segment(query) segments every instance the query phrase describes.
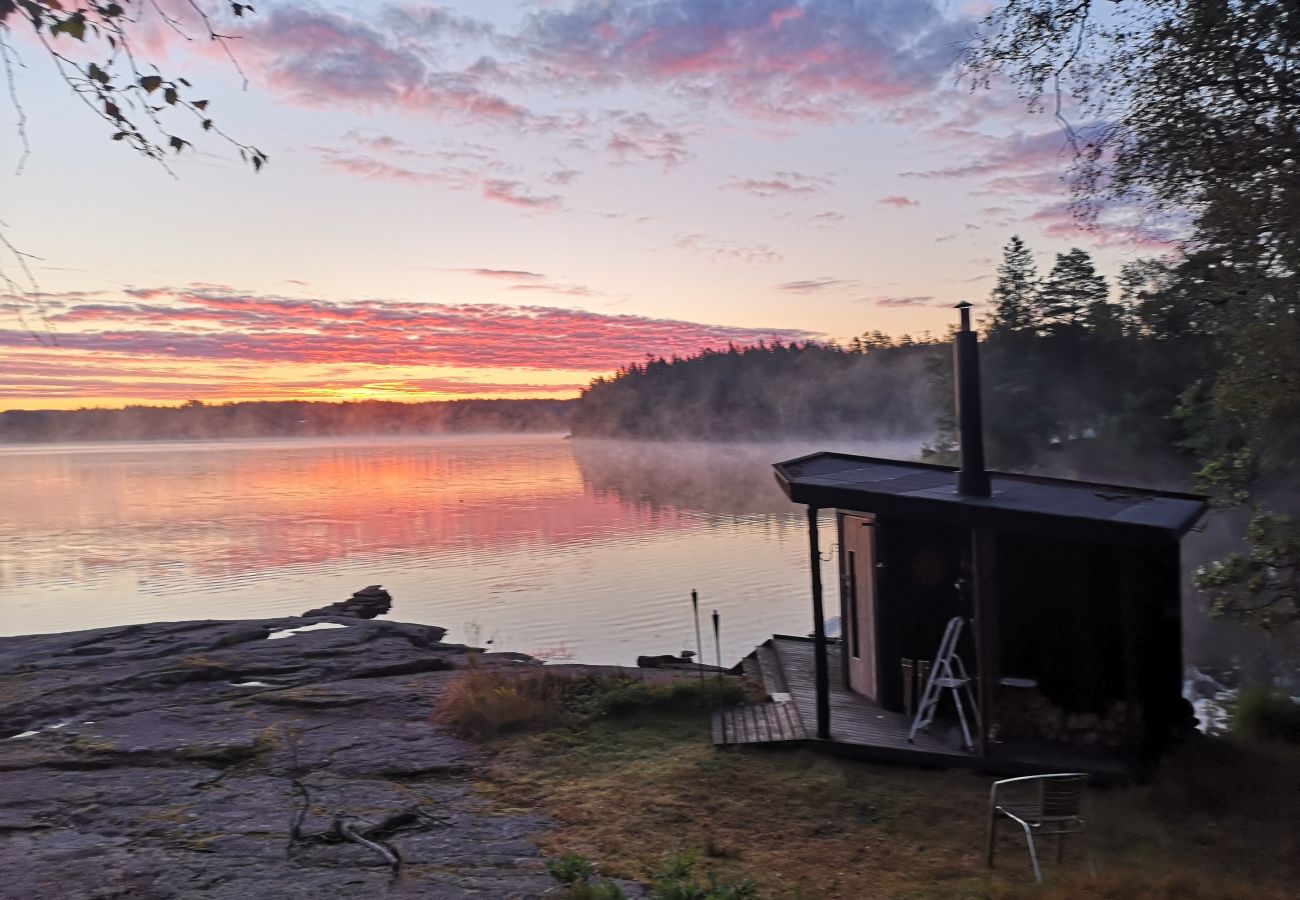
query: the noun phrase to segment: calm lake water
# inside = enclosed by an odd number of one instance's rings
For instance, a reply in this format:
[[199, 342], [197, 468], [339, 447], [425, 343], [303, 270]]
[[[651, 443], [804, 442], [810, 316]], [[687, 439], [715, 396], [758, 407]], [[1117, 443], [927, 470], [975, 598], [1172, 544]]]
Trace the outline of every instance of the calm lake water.
[[[567, 440], [558, 436], [534, 436], [115, 444], [0, 447], [0, 634], [51, 632], [148, 621], [293, 615], [346, 597], [366, 584], [382, 584], [394, 595], [393, 619], [446, 626], [448, 639], [582, 662], [631, 664], [639, 653], [674, 653], [696, 645], [688, 594], [700, 591], [708, 661], [713, 661], [707, 613], [721, 612], [724, 661], [732, 661], [775, 632], [803, 634], [811, 630], [805, 514], [785, 499], [773, 480], [770, 463], [820, 449], [907, 458], [920, 444], [822, 440], [781, 445], [636, 443]], [[1214, 517], [1185, 540], [1184, 637], [1188, 662], [1270, 670], [1275, 651], [1261, 636], [1210, 620], [1190, 583], [1190, 571], [1230, 547], [1228, 525]], [[838, 614], [831, 518], [825, 514], [821, 529], [828, 616]]]
[[[558, 436], [444, 438], [0, 447], [0, 634], [47, 632], [162, 620], [288, 616], [339, 599], [368, 584], [382, 584], [394, 595], [393, 619], [446, 626], [450, 639], [582, 662], [631, 663], [639, 653], [673, 653], [696, 645], [688, 594], [698, 589], [705, 618], [714, 608], [722, 614], [723, 659], [732, 661], [774, 632], [805, 633], [811, 628], [805, 519], [775, 485], [769, 464], [824, 446], [697, 445], [570, 441]], [[842, 450], [911, 456], [916, 445], [835, 445]], [[838, 612], [827, 561], [828, 616]], [[829, 516], [823, 524], [823, 547], [828, 557], [833, 540]]]

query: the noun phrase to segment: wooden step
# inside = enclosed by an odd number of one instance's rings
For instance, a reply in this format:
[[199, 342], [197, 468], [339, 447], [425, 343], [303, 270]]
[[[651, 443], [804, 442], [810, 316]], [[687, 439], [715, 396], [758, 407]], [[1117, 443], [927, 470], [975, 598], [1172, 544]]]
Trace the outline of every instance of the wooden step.
[[730, 746], [746, 744], [764, 744], [803, 741], [807, 737], [793, 703], [783, 702], [774, 702], [733, 707], [715, 712], [712, 723], [713, 743], [718, 746]]
[[755, 652], [762, 675], [762, 682], [768, 695], [774, 699], [789, 700], [789, 689], [778, 653], [771, 646], [763, 645], [757, 648]]

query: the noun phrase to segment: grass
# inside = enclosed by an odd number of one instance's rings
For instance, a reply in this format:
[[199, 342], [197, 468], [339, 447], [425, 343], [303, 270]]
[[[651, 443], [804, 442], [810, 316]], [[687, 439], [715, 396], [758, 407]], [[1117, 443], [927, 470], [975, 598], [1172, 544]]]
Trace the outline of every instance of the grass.
[[719, 752], [710, 747], [706, 715], [654, 704], [625, 712], [621, 719], [594, 715], [545, 730], [496, 738], [496, 761], [482, 789], [500, 805], [543, 811], [561, 824], [535, 836], [543, 850], [558, 859], [572, 853], [592, 862], [601, 876], [652, 882], [682, 852], [699, 852], [699, 874], [738, 883], [750, 878], [763, 898], [981, 897], [1180, 898], [1266, 898], [1294, 896], [1300, 876], [1300, 751], [1283, 745], [1249, 745], [1208, 738], [1187, 749], [1149, 786], [1093, 791], [1087, 811], [1099, 878], [1089, 879], [1076, 852], [1059, 868], [1046, 856], [1046, 884], [1040, 889], [1032, 880], [1024, 844], [1006, 837], [999, 848], [999, 868], [991, 874], [982, 861], [989, 778], [962, 771], [927, 771], [875, 765], [800, 752]]
[[524, 670], [482, 668], [473, 657], [467, 670], [450, 684], [433, 718], [463, 736], [484, 741], [508, 734], [569, 726], [597, 718], [616, 718], [648, 710], [694, 710], [702, 713], [720, 706], [740, 703], [745, 697], [744, 690], [736, 679], [712, 679], [680, 678], [653, 684], [622, 675], [572, 675], [555, 673], [545, 668]]

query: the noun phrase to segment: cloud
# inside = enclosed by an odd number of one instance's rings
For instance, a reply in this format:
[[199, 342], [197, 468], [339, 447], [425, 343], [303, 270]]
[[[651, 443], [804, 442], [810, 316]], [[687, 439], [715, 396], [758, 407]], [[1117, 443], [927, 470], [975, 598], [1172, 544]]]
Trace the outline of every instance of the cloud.
[[906, 208], [920, 205], [919, 201], [900, 195], [892, 195], [880, 199], [878, 203], [891, 206], [898, 208]]
[[640, 161], [657, 162], [666, 170], [682, 165], [693, 156], [687, 146], [687, 136], [682, 130], [673, 128], [644, 112], [631, 112], [623, 110], [608, 110], [600, 117], [603, 127], [608, 128], [608, 135], [604, 140], [602, 149], [612, 154], [616, 164], [625, 165]]
[[538, 192], [524, 182], [517, 179], [499, 177], [494, 171], [486, 173], [459, 166], [450, 166], [434, 169], [417, 169], [391, 163], [374, 157], [344, 152], [318, 146], [315, 151], [327, 167], [343, 173], [371, 180], [392, 181], [409, 184], [434, 184], [444, 186], [451, 190], [476, 192], [488, 200], [532, 211], [553, 212], [563, 208], [563, 198], [556, 194]]
[[558, 195], [544, 195], [533, 193], [528, 186], [518, 181], [502, 179], [485, 179], [482, 183], [482, 194], [486, 199], [528, 209], [547, 211], [553, 211], [561, 208], [562, 200]]
[[1085, 221], [1080, 218], [1074, 205], [1066, 201], [1050, 204], [1033, 213], [1029, 218], [1041, 227], [1045, 235], [1065, 240], [1084, 241], [1100, 247], [1124, 247], [1156, 252], [1168, 252], [1174, 249], [1179, 240], [1185, 235], [1190, 216], [1170, 216], [1158, 221], [1148, 218], [1143, 209], [1118, 201], [1093, 200], [1091, 204], [1092, 219]]
[[[230, 385], [239, 385], [242, 397], [262, 382], [276, 385], [299, 384], [304, 392], [327, 381], [358, 383], [462, 378], [461, 393], [519, 390], [564, 379], [540, 378], [544, 372], [603, 373], [645, 356], [687, 355], [703, 348], [770, 340], [805, 340], [818, 336], [805, 330], [749, 328], [552, 307], [365, 299], [344, 302], [206, 287], [194, 288], [140, 287], [109, 295], [50, 297], [49, 318], [59, 337], [59, 348], [34, 348], [30, 335], [20, 329], [0, 329], [0, 346], [6, 346], [8, 378], [43, 379], [41, 390], [53, 391], [57, 382], [72, 385], [63, 396], [89, 396], [89, 384], [107, 379], [119, 383], [117, 396], [175, 398], [158, 385], [206, 385], [202, 397], [231, 396]], [[470, 373], [476, 369], [531, 371], [513, 383], [487, 377], [481, 387]], [[564, 291], [588, 290], [577, 285], [515, 285], [519, 287]]]
[[734, 181], [724, 186], [728, 188], [743, 190], [756, 196], [766, 198], [782, 195], [808, 195], [829, 187], [833, 184], [833, 180], [824, 176], [817, 176], [791, 171], [776, 171], [766, 178], [753, 178]]
[[856, 282], [832, 278], [825, 277], [813, 279], [787, 282], [777, 285], [778, 290], [804, 294], [821, 292], [837, 288], [853, 286]]
[[675, 236], [673, 245], [680, 249], [706, 256], [718, 262], [768, 263], [777, 262], [783, 259], [783, 255], [765, 243], [748, 243], [727, 241], [696, 233], [685, 233]]
[[924, 307], [936, 305], [935, 297], [926, 295], [924, 296], [875, 296], [862, 298], [862, 302], [870, 303], [877, 306], [890, 308], [901, 307]]
[[513, 284], [509, 289], [513, 291], [534, 291], [562, 295], [584, 297], [604, 296], [601, 293], [583, 285], [550, 283], [540, 284]]
[[835, 119], [864, 104], [891, 102], [931, 90], [953, 59], [957, 44], [965, 35], [962, 21], [949, 18], [928, 0], [642, 0], [581, 0], [567, 7], [538, 9], [518, 36], [540, 76], [567, 83], [615, 86], [627, 83], [666, 85], [692, 97], [718, 101], [749, 115], [766, 119]]
[[478, 268], [460, 268], [449, 270], [492, 279], [519, 280], [537, 280], [545, 278], [544, 274], [521, 270]]

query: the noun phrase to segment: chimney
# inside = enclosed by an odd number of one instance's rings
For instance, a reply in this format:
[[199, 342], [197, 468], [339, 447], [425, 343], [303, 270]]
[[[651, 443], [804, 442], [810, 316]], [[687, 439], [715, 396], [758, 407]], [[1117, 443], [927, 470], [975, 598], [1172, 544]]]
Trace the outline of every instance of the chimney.
[[961, 324], [954, 343], [955, 396], [960, 462], [960, 467], [957, 476], [957, 490], [961, 495], [987, 497], [991, 493], [989, 477], [985, 469], [982, 426], [980, 380], [978, 353], [978, 336], [970, 328], [970, 302], [962, 302], [955, 307], [960, 310]]

